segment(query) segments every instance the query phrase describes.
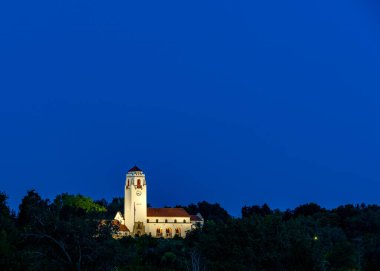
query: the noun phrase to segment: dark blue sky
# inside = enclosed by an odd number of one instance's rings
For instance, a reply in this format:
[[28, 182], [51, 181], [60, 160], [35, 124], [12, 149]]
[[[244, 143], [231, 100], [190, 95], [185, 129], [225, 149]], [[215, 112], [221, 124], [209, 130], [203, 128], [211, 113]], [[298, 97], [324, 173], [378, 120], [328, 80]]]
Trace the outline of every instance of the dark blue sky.
[[266, 203], [275, 208], [291, 208], [302, 203], [313, 201], [327, 207], [352, 202], [380, 203], [380, 5], [376, 0], [214, 1], [102, 1], [96, 0], [18, 1], [0, 2], [0, 190], [6, 191], [10, 197], [9, 203], [16, 208], [27, 189], [34, 188], [43, 196], [51, 198], [62, 192], [79, 193], [98, 199], [122, 196], [126, 170], [136, 164], [145, 170], [149, 187], [147, 200], [154, 206], [185, 204], [202, 200], [218, 202], [234, 215], [239, 215], [241, 206]]

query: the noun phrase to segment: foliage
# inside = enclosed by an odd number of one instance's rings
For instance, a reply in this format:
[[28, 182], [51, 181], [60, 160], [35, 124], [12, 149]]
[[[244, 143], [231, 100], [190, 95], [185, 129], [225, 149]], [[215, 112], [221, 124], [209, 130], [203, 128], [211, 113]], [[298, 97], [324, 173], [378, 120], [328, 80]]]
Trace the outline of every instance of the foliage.
[[313, 203], [301, 205], [293, 210], [280, 211], [270, 209], [268, 205], [257, 206], [243, 206], [242, 211], [242, 218], [233, 218], [218, 204], [212, 204], [205, 202], [183, 206], [191, 213], [200, 212], [206, 219], [204, 227], [190, 232], [185, 239], [156, 239], [146, 235], [136, 238], [127, 237], [117, 240], [111, 238], [112, 226], [104, 217], [111, 218], [111, 212], [122, 209], [122, 198], [116, 198], [109, 203], [104, 200], [96, 201], [80, 195], [61, 194], [52, 202], [42, 198], [36, 191], [30, 190], [21, 201], [17, 218], [8, 207], [6, 194], [0, 192], [0, 270], [95, 270], [163, 270], [167, 271], [176, 270], [249, 270], [284, 271], [288, 270], [309, 271], [338, 271], [355, 270], [372, 271], [379, 270], [380, 262], [380, 207], [376, 205], [344, 205], [331, 210], [326, 210]]
[[244, 206], [242, 209], [242, 216], [243, 218], [248, 217], [255, 215], [265, 216], [268, 215], [272, 214], [272, 210], [270, 208], [267, 204], [265, 204], [261, 206], [256, 205], [252, 206]]
[[66, 193], [63, 194], [59, 195], [58, 195], [54, 201], [55, 204], [62, 207], [65, 206], [84, 210], [86, 213], [95, 212], [105, 212], [107, 211], [106, 207], [100, 204], [94, 202], [90, 197], [86, 197], [82, 195], [70, 195]]
[[124, 198], [122, 197], [115, 197], [115, 199], [114, 197], [109, 205], [108, 203], [106, 217], [109, 219], [113, 219], [118, 211], [123, 211], [124, 209]]
[[18, 224], [21, 228], [26, 227], [34, 227], [39, 222], [37, 221], [41, 219], [41, 215], [45, 212], [40, 213], [49, 207], [49, 200], [43, 200], [38, 193], [34, 190], [28, 190], [27, 195], [23, 198], [19, 208], [19, 213], [17, 219]]
[[200, 213], [206, 221], [207, 220], [214, 220], [212, 221], [217, 222], [226, 223], [229, 219], [230, 221], [231, 217], [225, 209], [223, 208], [217, 203], [212, 204], [205, 201], [201, 201], [203, 202], [199, 202], [196, 204], [191, 204], [187, 206], [182, 206], [178, 205], [175, 207], [181, 207], [185, 208], [188, 213], [193, 214], [195, 214]]
[[14, 215], [11, 211], [7, 205], [7, 196], [4, 192], [0, 192], [0, 270], [12, 270], [13, 267], [18, 268], [19, 266], [17, 256], [17, 249], [16, 247], [19, 241], [19, 237], [18, 232], [16, 228], [16, 220]]

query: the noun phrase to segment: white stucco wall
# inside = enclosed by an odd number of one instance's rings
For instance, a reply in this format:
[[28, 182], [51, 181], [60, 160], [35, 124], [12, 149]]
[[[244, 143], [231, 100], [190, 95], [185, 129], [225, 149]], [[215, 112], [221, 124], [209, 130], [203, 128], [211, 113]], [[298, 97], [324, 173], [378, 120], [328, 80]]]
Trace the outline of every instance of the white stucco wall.
[[117, 212], [117, 213], [114, 218], [114, 219], [118, 221], [122, 224], [124, 224], [125, 221], [123, 216], [122, 216], [121, 212]]
[[[186, 232], [191, 230], [191, 225], [192, 225], [189, 218], [178, 217], [172, 218], [174, 217], [163, 218], [165, 217], [148, 217], [149, 221], [148, 223], [144, 223], [146, 228], [146, 231], [149, 235], [149, 233], [154, 237], [158, 237], [157, 234], [157, 230], [158, 228], [162, 229], [162, 237], [166, 238], [166, 229], [171, 229], [172, 233], [172, 237], [174, 237], [175, 233], [175, 229], [179, 228], [180, 230], [180, 237], [184, 237], [186, 236]], [[175, 218], [177, 221], [177, 223], [174, 223]], [[168, 222], [164, 223], [166, 218]], [[186, 223], [183, 223], [183, 220], [186, 220]], [[158, 223], [157, 224], [156, 219], [158, 219]]]
[[[135, 222], [143, 222], [145, 225], [147, 214], [147, 188], [145, 176], [144, 172], [128, 172], [126, 176], [125, 189], [125, 197], [124, 212], [125, 224], [129, 230], [133, 231], [133, 226]], [[138, 181], [139, 179], [142, 187], [138, 189]]]

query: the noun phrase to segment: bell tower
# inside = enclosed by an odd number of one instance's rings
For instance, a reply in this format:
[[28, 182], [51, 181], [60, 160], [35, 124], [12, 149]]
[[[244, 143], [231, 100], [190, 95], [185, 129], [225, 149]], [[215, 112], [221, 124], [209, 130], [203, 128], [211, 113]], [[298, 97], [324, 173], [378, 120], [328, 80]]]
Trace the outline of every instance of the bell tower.
[[142, 170], [135, 166], [129, 170], [126, 175], [125, 191], [124, 204], [124, 214], [125, 224], [128, 228], [132, 235], [141, 235], [145, 233], [145, 227], [147, 219], [147, 187], [146, 182], [145, 175]]

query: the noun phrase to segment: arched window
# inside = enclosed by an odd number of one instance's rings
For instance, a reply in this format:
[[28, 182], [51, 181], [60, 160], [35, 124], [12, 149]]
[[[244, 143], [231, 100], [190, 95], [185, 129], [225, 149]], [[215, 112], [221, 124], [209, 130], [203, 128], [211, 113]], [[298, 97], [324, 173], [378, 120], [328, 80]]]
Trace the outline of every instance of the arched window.
[[174, 223], [177, 223], [177, 220], [175, 218]]
[[137, 181], [137, 187], [139, 188], [143, 187], [141, 185], [141, 181], [139, 178]]
[[172, 237], [172, 229], [171, 228], [167, 228], [166, 231], [166, 237], [170, 237], [168, 238]]
[[156, 223], [158, 223], [158, 219], [156, 219]]
[[147, 219], [147, 223], [149, 223], [149, 219]]
[[169, 222], [167, 221], [169, 220], [165, 219], [165, 223]]
[[127, 187], [131, 186], [130, 185], [130, 180], [128, 179], [127, 183]]
[[186, 220], [184, 218], [183, 223], [186, 223]]
[[181, 235], [181, 229], [180, 228], [176, 228], [175, 231], [175, 235], [180, 237]]
[[156, 233], [156, 237], [162, 237], [162, 229], [161, 228], [157, 228]]

